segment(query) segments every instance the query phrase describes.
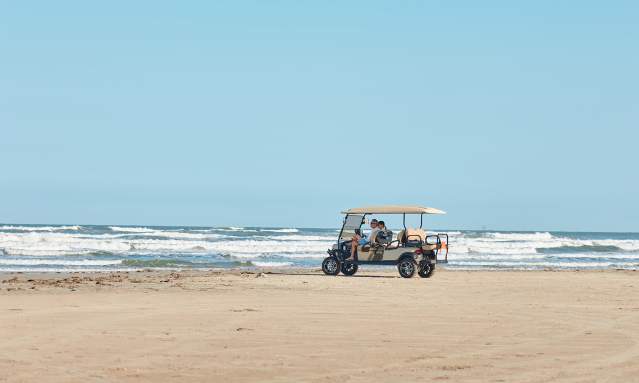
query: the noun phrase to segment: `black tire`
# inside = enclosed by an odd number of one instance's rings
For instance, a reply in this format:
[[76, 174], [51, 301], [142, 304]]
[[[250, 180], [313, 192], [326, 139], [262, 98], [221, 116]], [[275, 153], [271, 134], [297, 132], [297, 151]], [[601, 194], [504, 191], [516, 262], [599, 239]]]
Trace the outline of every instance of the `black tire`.
[[418, 272], [418, 275], [422, 278], [429, 278], [434, 274], [435, 270], [435, 264], [431, 264], [427, 262], [423, 263]]
[[332, 275], [334, 276], [339, 274], [341, 267], [340, 268], [340, 263], [336, 257], [331, 256], [324, 259], [322, 263], [322, 271], [327, 275]]
[[413, 259], [409, 257], [405, 257], [400, 260], [397, 266], [400, 276], [404, 278], [412, 278], [416, 272], [417, 266]]
[[355, 274], [358, 270], [358, 265], [353, 263], [348, 262], [341, 264], [341, 271], [344, 275], [349, 276], [351, 276]]

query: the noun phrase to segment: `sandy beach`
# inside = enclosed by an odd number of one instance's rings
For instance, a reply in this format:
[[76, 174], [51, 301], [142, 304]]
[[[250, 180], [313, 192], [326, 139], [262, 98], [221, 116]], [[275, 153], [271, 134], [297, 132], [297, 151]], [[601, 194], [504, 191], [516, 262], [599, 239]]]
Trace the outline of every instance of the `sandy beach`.
[[432, 279], [400, 279], [394, 270], [368, 270], [354, 277], [328, 277], [313, 269], [270, 273], [231, 271], [139, 272], [103, 274], [0, 274], [0, 382], [200, 381], [269, 382], [401, 382], [424, 381], [484, 382], [639, 382], [639, 273], [630, 271], [492, 272], [439, 271]]

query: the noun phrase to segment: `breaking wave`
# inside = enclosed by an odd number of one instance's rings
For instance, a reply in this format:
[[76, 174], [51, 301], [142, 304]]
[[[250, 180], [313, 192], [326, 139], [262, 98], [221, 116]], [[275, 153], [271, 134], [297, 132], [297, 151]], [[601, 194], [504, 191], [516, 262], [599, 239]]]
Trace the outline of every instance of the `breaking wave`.
[[145, 227], [125, 227], [111, 226], [109, 227], [112, 231], [116, 232], [139, 233], [147, 233], [156, 231], [156, 230]]
[[123, 263], [121, 260], [91, 260], [87, 259], [79, 260], [53, 259], [0, 259], [0, 265], [34, 266], [38, 265], [57, 266], [100, 266], [119, 265]]
[[44, 231], [42, 232], [64, 231], [78, 231], [82, 229], [82, 226], [35, 226], [37, 225], [31, 226], [21, 226], [5, 225], [0, 227], [0, 231], [20, 231], [33, 232], [37, 232]]
[[618, 246], [612, 245], [587, 245], [572, 245], [552, 247], [544, 247], [536, 248], [536, 252], [543, 254], [582, 253], [611, 253], [624, 252], [625, 250]]
[[530, 241], [549, 240], [553, 239], [553, 235], [548, 232], [522, 233], [509, 233], [496, 232], [492, 233], [487, 233], [486, 237], [492, 238], [503, 241]]

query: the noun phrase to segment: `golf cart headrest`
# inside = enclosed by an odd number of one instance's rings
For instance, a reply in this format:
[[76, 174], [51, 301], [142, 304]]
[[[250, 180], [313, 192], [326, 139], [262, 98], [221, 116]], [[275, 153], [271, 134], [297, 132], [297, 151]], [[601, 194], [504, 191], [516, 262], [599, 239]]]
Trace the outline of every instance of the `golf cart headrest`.
[[424, 242], [426, 238], [427, 234], [426, 231], [420, 228], [418, 229], [411, 228], [407, 228], [405, 231], [405, 241], [420, 241]]

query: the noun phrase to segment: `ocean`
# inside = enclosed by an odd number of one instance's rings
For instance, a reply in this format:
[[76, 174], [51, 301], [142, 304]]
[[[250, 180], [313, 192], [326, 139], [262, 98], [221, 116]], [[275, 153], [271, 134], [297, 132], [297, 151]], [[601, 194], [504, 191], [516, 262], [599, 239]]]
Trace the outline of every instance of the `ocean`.
[[[106, 271], [152, 269], [190, 269], [276, 267], [317, 268], [336, 239], [339, 229], [240, 227], [176, 227], [25, 225], [0, 224], [0, 272], [41, 272]], [[547, 269], [639, 269], [639, 233], [531, 232], [485, 231], [448, 231], [450, 238], [449, 263], [441, 266], [450, 269], [530, 270]]]

